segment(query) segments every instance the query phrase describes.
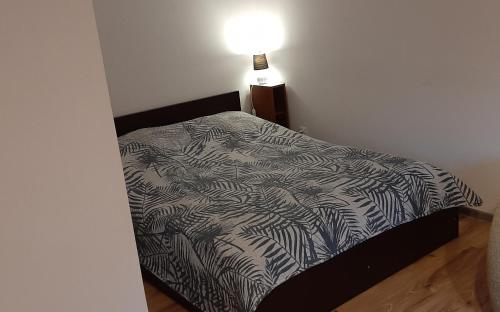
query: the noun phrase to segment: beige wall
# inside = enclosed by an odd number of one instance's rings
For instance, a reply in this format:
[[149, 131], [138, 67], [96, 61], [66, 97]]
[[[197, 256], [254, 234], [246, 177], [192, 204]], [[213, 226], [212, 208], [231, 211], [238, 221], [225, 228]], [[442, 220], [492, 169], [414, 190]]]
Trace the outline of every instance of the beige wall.
[[91, 0], [5, 0], [0, 2], [0, 141], [2, 145], [0, 155], [1, 178], [0, 187], [0, 310], [12, 312], [21, 311], [107, 311], [147, 311], [146, 307], [117, 146]]
[[250, 66], [250, 57], [230, 54], [224, 42], [223, 27], [225, 20], [250, 10], [265, 10], [281, 16], [286, 32], [284, 48], [269, 55], [270, 63], [281, 71], [288, 87], [291, 122], [293, 127], [306, 126], [310, 135], [335, 143], [363, 146], [380, 151], [394, 153], [430, 162], [455, 172], [480, 193], [486, 202], [483, 208], [491, 211], [500, 201], [500, 21], [500, 2], [495, 0], [335, 0], [257, 0], [253, 1], [233, 0], [169, 0], [136, 1], [132, 0], [94, 0], [114, 113], [119, 115], [239, 88], [246, 104], [247, 87], [244, 77]]

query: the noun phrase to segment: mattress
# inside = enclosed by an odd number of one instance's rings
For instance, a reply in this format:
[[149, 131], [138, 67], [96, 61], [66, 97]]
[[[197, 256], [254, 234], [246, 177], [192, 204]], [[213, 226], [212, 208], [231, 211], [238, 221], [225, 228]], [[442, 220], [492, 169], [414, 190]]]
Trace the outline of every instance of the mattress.
[[337, 255], [362, 242], [396, 226], [450, 207], [481, 205], [481, 199], [468, 186], [451, 174], [430, 164], [359, 148], [336, 145], [314, 139], [242, 112], [226, 112], [163, 127], [140, 129], [119, 138], [119, 143], [140, 263], [147, 270], [195, 306], [204, 311], [254, 311], [266, 295], [279, 285], [294, 276]]

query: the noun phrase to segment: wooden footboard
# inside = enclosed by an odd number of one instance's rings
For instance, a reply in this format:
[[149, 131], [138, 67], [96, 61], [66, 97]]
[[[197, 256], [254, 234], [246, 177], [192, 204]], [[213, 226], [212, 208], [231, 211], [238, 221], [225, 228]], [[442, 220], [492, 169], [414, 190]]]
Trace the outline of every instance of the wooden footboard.
[[352, 248], [324, 263], [307, 270], [274, 289], [261, 303], [257, 311], [330, 311], [338, 306], [369, 288], [458, 236], [458, 208], [450, 208], [431, 215], [399, 226], [370, 239]]

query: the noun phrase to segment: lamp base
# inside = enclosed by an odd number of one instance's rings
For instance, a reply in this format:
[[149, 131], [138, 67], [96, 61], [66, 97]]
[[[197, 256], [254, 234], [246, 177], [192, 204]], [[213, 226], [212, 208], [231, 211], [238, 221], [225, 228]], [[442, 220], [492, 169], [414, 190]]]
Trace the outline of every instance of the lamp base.
[[260, 85], [265, 85], [267, 83], [268, 79], [267, 77], [263, 76], [261, 77], [257, 77], [257, 83]]

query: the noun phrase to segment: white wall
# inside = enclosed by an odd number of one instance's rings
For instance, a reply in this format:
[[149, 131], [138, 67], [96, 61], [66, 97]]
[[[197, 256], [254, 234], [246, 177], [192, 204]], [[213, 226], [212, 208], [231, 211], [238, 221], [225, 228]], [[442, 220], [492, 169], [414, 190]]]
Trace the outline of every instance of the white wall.
[[68, 1], [64, 0], [5, 0], [0, 2], [0, 139], [2, 145], [0, 155], [0, 310], [12, 312], [21, 311], [127, 311], [134, 312], [147, 310], [143, 291], [119, 156], [91, 0]]
[[231, 17], [246, 11], [259, 9], [261, 3], [267, 3], [266, 8], [273, 8], [278, 12], [286, 1], [247, 1], [213, 0], [209, 1], [195, 0], [150, 0], [146, 1], [126, 0], [94, 0], [97, 21], [114, 115], [118, 116], [146, 109], [240, 89], [243, 105], [248, 104], [247, 90], [250, 88], [244, 76], [251, 68], [252, 63], [251, 56], [234, 55], [228, 50], [224, 36], [224, 23]]
[[129, 0], [94, 0], [114, 113], [119, 115], [235, 89], [248, 93], [244, 77], [250, 66], [250, 57], [230, 54], [224, 42], [223, 31], [224, 22], [235, 15], [251, 10], [264, 10], [281, 16], [287, 30], [283, 49], [270, 54], [270, 62], [281, 71], [287, 84], [292, 127], [307, 126], [311, 135], [335, 143], [363, 146], [380, 151], [394, 153], [430, 162], [453, 171], [480, 193], [485, 200], [484, 209], [491, 211], [500, 201], [500, 18], [500, 2], [495, 0], [335, 0], [266, 0], [245, 1], [241, 0], [153, 0], [145, 2]]

